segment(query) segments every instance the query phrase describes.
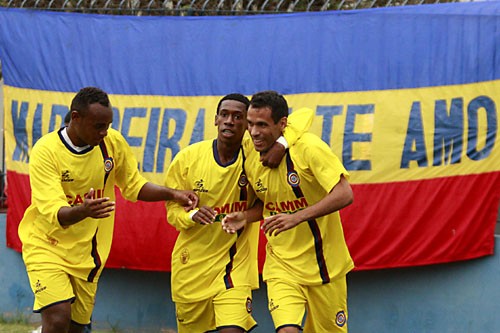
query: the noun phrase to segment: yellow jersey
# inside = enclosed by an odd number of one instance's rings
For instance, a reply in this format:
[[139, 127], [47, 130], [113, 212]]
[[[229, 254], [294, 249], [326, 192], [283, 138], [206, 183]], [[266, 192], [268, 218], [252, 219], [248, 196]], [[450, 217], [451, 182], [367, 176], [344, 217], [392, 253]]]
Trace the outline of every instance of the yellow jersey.
[[65, 127], [44, 136], [37, 141], [32, 150], [29, 163], [29, 175], [32, 194], [31, 202], [20, 223], [18, 231], [22, 244], [23, 258], [28, 270], [37, 270], [56, 265], [71, 275], [90, 281], [97, 281], [109, 255], [112, 240], [114, 224], [114, 210], [108, 218], [98, 219], [88, 218], [67, 227], [61, 227], [57, 217], [60, 207], [80, 205], [91, 188], [95, 190], [95, 197], [109, 197], [111, 201], [115, 201], [115, 186], [119, 187], [123, 196], [130, 201], [136, 201], [140, 190], [147, 181], [138, 171], [138, 164], [127, 142], [119, 132], [110, 129], [101, 146], [89, 146], [80, 151], [70, 144]]
[[[249, 166], [247, 173], [249, 181], [258, 197], [264, 204], [263, 216], [267, 217], [279, 213], [291, 214], [317, 202], [327, 195], [340, 180], [341, 174], [348, 178], [349, 174], [327, 144], [313, 134], [305, 133], [289, 149], [287, 157], [282, 160], [278, 168], [272, 169], [264, 167], [259, 163], [259, 154], [254, 150], [247, 158]], [[276, 236], [267, 236], [266, 258], [263, 273], [264, 280], [275, 278], [287, 280], [298, 283], [308, 285], [327, 283], [331, 280], [344, 275], [354, 267], [344, 236], [339, 213], [338, 211], [310, 221], [305, 221], [293, 228], [285, 231]]]
[[199, 206], [211, 206], [217, 213], [214, 224], [202, 225], [193, 221], [180, 205], [174, 202], [166, 202], [168, 222], [180, 232], [176, 241], [172, 254], [172, 297], [175, 302], [193, 302], [209, 298], [226, 289], [238, 286], [258, 287], [257, 249], [259, 230], [257, 224], [250, 224], [237, 234], [228, 234], [222, 228], [220, 222], [230, 212], [243, 211], [251, 207], [256, 197], [247, 182], [243, 165], [245, 154], [242, 146], [232, 161], [224, 166], [219, 160], [215, 140], [207, 140], [187, 146], [176, 155], [167, 172], [166, 183], [173, 188], [193, 190], [199, 197]]

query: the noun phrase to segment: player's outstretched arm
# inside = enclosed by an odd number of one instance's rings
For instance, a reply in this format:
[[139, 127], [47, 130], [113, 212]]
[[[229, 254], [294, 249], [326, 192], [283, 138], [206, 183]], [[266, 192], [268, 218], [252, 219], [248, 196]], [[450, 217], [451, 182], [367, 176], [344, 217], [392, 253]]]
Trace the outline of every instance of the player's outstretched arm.
[[148, 181], [141, 189], [138, 196], [138, 200], [151, 202], [156, 201], [175, 201], [184, 207], [185, 210], [188, 211], [194, 209], [198, 204], [198, 198], [196, 194], [192, 191], [184, 190], [179, 190], [154, 184]]

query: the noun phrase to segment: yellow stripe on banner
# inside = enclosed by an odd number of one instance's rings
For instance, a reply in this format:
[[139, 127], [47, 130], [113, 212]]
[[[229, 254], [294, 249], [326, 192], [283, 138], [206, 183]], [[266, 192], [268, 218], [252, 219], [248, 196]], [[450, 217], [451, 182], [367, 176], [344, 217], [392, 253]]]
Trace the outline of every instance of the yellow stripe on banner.
[[[500, 121], [496, 105], [500, 102], [497, 92], [500, 88], [500, 80], [472, 84], [395, 90], [341, 93], [314, 93], [286, 95], [291, 110], [303, 107], [313, 108], [316, 113], [311, 130], [331, 146], [333, 152], [339, 156], [350, 173], [352, 183], [376, 183], [425, 179], [500, 171], [500, 153], [498, 132]], [[221, 96], [209, 96], [183, 97], [110, 95], [115, 114], [113, 127], [120, 130], [130, 144], [138, 160], [141, 172], [152, 181], [163, 184], [164, 175], [173, 156], [181, 149], [193, 142], [215, 137], [217, 132], [214, 125], [215, 109]], [[59, 127], [74, 94], [24, 89], [4, 86], [6, 154], [7, 169], [27, 174], [28, 155], [33, 143], [39, 136]]]
[[321, 93], [287, 96], [290, 106], [294, 108], [305, 106], [316, 109], [316, 116], [311, 130], [328, 143], [350, 171], [352, 183], [374, 183], [415, 180], [499, 171], [500, 167], [500, 139], [498, 133], [500, 121], [498, 112], [500, 80], [472, 84], [410, 89], [329, 94]]

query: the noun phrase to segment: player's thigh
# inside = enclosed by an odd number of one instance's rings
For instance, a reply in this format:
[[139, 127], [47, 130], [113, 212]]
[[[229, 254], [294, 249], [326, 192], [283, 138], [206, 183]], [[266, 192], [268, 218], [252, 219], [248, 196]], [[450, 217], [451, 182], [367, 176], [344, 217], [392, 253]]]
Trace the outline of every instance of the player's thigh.
[[327, 284], [315, 286], [309, 286], [307, 289], [307, 312], [306, 321], [304, 327], [304, 333], [327, 332], [347, 332], [347, 319], [348, 315], [347, 306], [347, 291], [346, 280], [345, 276]]
[[215, 296], [213, 301], [216, 320], [216, 325], [218, 330], [225, 328], [229, 328], [233, 327], [242, 329], [244, 331], [248, 331], [257, 325], [252, 315], [252, 293], [250, 287], [233, 287], [235, 288], [228, 289]]
[[71, 277], [70, 280], [76, 297], [75, 300], [71, 306], [71, 319], [76, 323], [81, 325], [85, 325], [91, 323], [91, 316], [94, 308], [96, 292], [97, 292], [97, 282], [89, 282], [85, 280], [74, 277]]
[[282, 280], [272, 279], [266, 282], [267, 286], [268, 300], [268, 308], [273, 319], [274, 325], [277, 330], [283, 327], [292, 327], [301, 328], [302, 321], [305, 313], [306, 297], [303, 286]]
[[215, 331], [216, 327], [215, 320], [215, 316], [213, 303], [213, 299], [209, 299], [190, 303], [175, 302], [178, 333], [187, 333], [200, 332]]
[[27, 272], [31, 288], [34, 294], [34, 300], [33, 311], [38, 313], [50, 306], [56, 304], [63, 302], [73, 302], [75, 295], [71, 284], [69, 275], [65, 272], [56, 268], [49, 268], [51, 269], [39, 270], [30, 270]]

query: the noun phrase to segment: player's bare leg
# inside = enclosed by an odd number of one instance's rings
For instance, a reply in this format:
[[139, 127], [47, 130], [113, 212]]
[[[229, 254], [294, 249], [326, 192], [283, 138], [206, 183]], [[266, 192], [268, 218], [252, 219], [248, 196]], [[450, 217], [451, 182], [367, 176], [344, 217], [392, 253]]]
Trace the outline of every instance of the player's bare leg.
[[46, 308], [41, 312], [42, 324], [42, 333], [58, 333], [69, 332], [71, 320], [71, 305], [69, 301], [52, 305]]
[[219, 330], [219, 333], [244, 333], [245, 331], [239, 328], [224, 328]]
[[287, 326], [279, 329], [277, 333], [299, 333], [299, 328], [292, 326]]

